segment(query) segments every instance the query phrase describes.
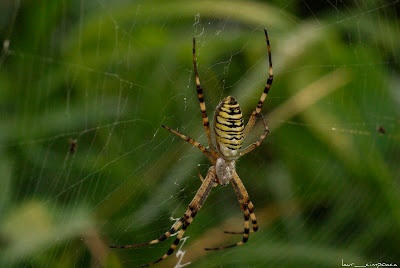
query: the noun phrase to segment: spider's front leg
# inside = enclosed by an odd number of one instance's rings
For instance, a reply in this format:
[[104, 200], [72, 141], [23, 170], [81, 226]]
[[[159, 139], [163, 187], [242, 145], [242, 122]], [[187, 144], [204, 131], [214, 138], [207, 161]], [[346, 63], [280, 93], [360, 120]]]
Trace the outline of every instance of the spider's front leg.
[[263, 106], [263, 104], [268, 94], [273, 82], [273, 72], [272, 61], [270, 44], [267, 31], [264, 29], [267, 44], [269, 63], [269, 75], [264, 90], [256, 107], [256, 108], [251, 115], [249, 120], [245, 128], [244, 132], [244, 136], [246, 137], [253, 127], [256, 121], [256, 116], [261, 113], [261, 110]]
[[255, 110], [253, 111], [245, 128], [243, 135], [245, 139], [252, 129], [257, 120], [257, 116], [261, 116], [264, 124], [265, 129], [264, 132], [257, 142], [252, 144], [243, 150], [240, 154], [240, 157], [250, 152], [260, 145], [264, 138], [269, 134], [269, 130], [261, 111], [264, 102], [267, 96], [272, 85], [273, 79], [273, 70], [272, 65], [271, 50], [268, 35], [266, 30], [264, 30], [266, 38], [267, 46], [268, 50], [269, 66], [269, 75], [263, 92], [257, 105]]

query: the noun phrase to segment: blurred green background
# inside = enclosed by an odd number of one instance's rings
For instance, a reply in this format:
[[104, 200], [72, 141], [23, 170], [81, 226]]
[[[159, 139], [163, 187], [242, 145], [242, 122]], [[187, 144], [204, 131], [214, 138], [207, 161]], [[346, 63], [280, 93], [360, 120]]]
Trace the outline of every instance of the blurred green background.
[[[263, 29], [268, 30], [271, 43], [275, 80], [262, 110], [272, 132], [262, 145], [238, 161], [237, 169], [255, 206], [260, 228], [245, 245], [224, 251], [206, 252], [203, 248], [228, 244], [241, 240], [240, 236], [223, 234], [223, 230], [240, 231], [243, 225], [243, 216], [231, 186], [215, 187], [185, 235], [189, 236], [181, 250], [186, 251], [181, 264], [191, 262], [191, 267], [341, 267], [342, 261], [362, 265], [380, 262], [400, 264], [400, 75], [400, 44], [399, 1], [351, 0], [345, 1], [171, 1], [1, 0], [0, 5], [0, 39], [3, 44], [0, 65], [0, 267], [135, 267], [156, 260], [167, 251], [174, 237], [161, 244], [128, 250], [109, 249], [107, 245], [140, 243], [159, 237], [183, 214], [200, 185], [197, 173], [206, 174], [210, 164], [200, 151], [160, 128], [160, 124], [167, 125], [206, 144], [195, 87], [191, 58], [192, 38], [196, 37], [199, 72], [204, 89], [208, 115], [212, 118], [214, 108], [226, 95], [233, 95], [239, 101], [246, 120], [256, 105], [267, 80], [267, 52]], [[178, 261], [174, 253], [156, 267], [173, 267]], [[262, 132], [262, 125], [258, 123], [247, 143], [254, 142]]]

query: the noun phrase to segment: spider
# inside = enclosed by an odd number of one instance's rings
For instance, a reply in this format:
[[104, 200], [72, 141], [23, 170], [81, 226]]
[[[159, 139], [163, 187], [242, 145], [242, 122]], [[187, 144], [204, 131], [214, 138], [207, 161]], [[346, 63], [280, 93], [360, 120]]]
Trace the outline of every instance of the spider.
[[[191, 138], [180, 133], [166, 126], [162, 125], [162, 127], [200, 149], [203, 154], [209, 159], [212, 165], [209, 169], [206, 177], [204, 178], [199, 174], [202, 184], [193, 199], [190, 203], [186, 212], [169, 230], [157, 239], [145, 243], [119, 246], [109, 246], [112, 248], [131, 248], [154, 244], [164, 241], [181, 228], [175, 240], [169, 249], [167, 253], [157, 260], [141, 266], [150, 266], [163, 260], [173, 253], [188, 227], [204, 203], [210, 192], [213, 187], [219, 184], [224, 186], [231, 182], [238, 199], [241, 209], [244, 214], [244, 232], [224, 232], [231, 234], [242, 234], [242, 240], [234, 244], [226, 246], [214, 248], [205, 248], [205, 250], [219, 250], [233, 247], [241, 245], [247, 242], [250, 234], [257, 231], [258, 227], [253, 205], [246, 190], [235, 169], [235, 161], [240, 157], [250, 152], [260, 145], [269, 133], [269, 129], [261, 112], [262, 107], [273, 81], [273, 74], [271, 52], [268, 35], [266, 30], [264, 30], [267, 44], [269, 61], [269, 76], [266, 85], [255, 110], [252, 113], [245, 128], [244, 122], [240, 107], [236, 100], [231, 96], [224, 98], [216, 108], [214, 116], [213, 136], [211, 132], [209, 121], [206, 111], [203, 90], [201, 86], [197, 69], [195, 50], [195, 38], [193, 38], [193, 64], [198, 97], [202, 116], [203, 124], [207, 137], [209, 148], [205, 147]], [[257, 115], [262, 118], [264, 126], [264, 132], [256, 142], [241, 150], [244, 140], [252, 129], [257, 119]], [[252, 224], [252, 230], [250, 231], [249, 222], [251, 218]]]

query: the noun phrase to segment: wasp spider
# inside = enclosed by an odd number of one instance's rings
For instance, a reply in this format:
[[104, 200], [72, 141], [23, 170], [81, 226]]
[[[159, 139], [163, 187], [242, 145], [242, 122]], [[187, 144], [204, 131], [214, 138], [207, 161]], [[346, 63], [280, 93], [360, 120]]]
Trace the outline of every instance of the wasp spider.
[[[182, 134], [166, 126], [162, 125], [162, 127], [200, 149], [212, 164], [205, 179], [199, 174], [202, 184], [185, 213], [169, 230], [157, 239], [145, 243], [120, 246], [111, 246], [111, 248], [130, 248], [159, 243], [165, 240], [175, 233], [181, 228], [175, 240], [167, 252], [160, 259], [142, 266], [149, 266], [159, 262], [166, 258], [173, 253], [184, 234], [187, 228], [192, 222], [195, 216], [203, 205], [213, 186], [217, 186], [219, 184], [224, 186], [231, 182], [238, 199], [241, 209], [244, 213], [244, 232], [224, 232], [232, 234], [243, 234], [242, 240], [234, 244], [226, 246], [214, 248], [206, 248], [206, 250], [218, 250], [241, 245], [247, 242], [250, 233], [257, 231], [258, 227], [255, 215], [253, 211], [253, 205], [246, 190], [235, 169], [235, 161], [240, 157], [250, 152], [261, 144], [261, 143], [269, 133], [269, 129], [261, 112], [262, 107], [273, 81], [273, 73], [270, 46], [267, 31], [264, 30], [267, 44], [269, 60], [269, 76], [265, 88], [255, 109], [252, 113], [246, 126], [244, 128], [244, 122], [240, 107], [236, 100], [231, 96], [226, 97], [216, 108], [214, 119], [213, 136], [211, 133], [210, 126], [206, 110], [203, 91], [200, 82], [197, 69], [195, 50], [195, 40], [193, 37], [193, 59], [194, 71], [200, 108], [203, 120], [203, 124], [207, 137], [209, 149], [189, 137]], [[258, 116], [262, 118], [265, 128], [263, 133], [257, 141], [242, 150], [242, 145], [244, 140], [252, 129]], [[250, 231], [249, 222], [251, 218], [252, 224], [252, 231]]]

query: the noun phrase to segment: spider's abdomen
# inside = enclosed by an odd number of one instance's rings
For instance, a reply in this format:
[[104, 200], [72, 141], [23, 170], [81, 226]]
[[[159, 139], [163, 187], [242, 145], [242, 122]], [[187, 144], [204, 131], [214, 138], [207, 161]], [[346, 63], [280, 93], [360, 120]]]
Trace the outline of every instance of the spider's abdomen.
[[236, 157], [238, 154], [238, 150], [242, 147], [244, 135], [244, 123], [242, 113], [239, 106], [237, 102], [232, 96], [228, 96], [217, 106], [214, 117], [214, 129], [215, 139], [217, 147], [222, 154], [227, 157]]

